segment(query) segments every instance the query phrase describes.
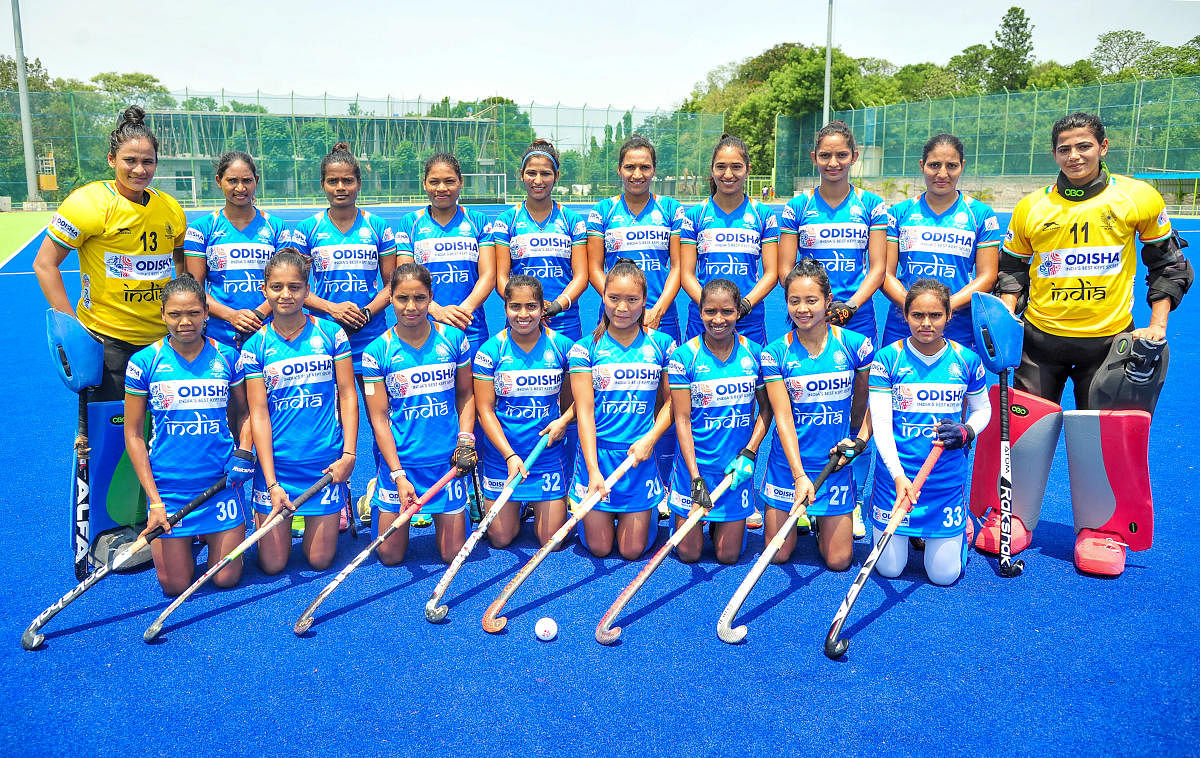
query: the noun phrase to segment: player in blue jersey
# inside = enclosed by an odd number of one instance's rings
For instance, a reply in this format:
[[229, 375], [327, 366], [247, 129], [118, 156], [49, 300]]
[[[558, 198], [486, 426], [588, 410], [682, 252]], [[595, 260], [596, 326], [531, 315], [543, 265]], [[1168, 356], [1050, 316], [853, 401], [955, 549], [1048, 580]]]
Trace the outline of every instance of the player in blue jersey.
[[[678, 343], [681, 337], [675, 298], [680, 286], [679, 237], [685, 214], [683, 207], [672, 198], [655, 195], [650, 186], [656, 168], [656, 153], [650, 141], [635, 134], [622, 145], [618, 158], [618, 172], [625, 190], [621, 195], [599, 201], [589, 214], [587, 224], [589, 278], [597, 293], [602, 295], [606, 273], [621, 256], [632, 260], [646, 273], [648, 292], [645, 326], [664, 332]], [[661, 439], [656, 450], [660, 474], [664, 481], [670, 477], [676, 448], [673, 426]]]
[[427, 267], [433, 278], [434, 300], [429, 307], [430, 314], [435, 320], [465, 331], [473, 353], [490, 335], [486, 322], [483, 305], [495, 285], [495, 251], [491, 239], [491, 224], [481, 212], [463, 207], [458, 202], [462, 186], [462, 173], [457, 157], [448, 153], [437, 153], [425, 161], [423, 183], [430, 204], [401, 218], [396, 230], [397, 262], [415, 262]]
[[[851, 185], [849, 173], [859, 156], [852, 131], [841, 121], [833, 121], [818, 131], [810, 155], [822, 178], [818, 187], [795, 197], [785, 206], [780, 226], [779, 269], [781, 284], [799, 258], [812, 257], [824, 264], [829, 275], [833, 300], [828, 310], [830, 322], [876, 340], [877, 328], [872, 297], [884, 280], [886, 264], [887, 206], [879, 196]], [[855, 539], [866, 536], [860, 504], [870, 477], [871, 456], [861, 455], [852, 466], [859, 498], [852, 514]]]
[[[479, 441], [485, 508], [489, 510], [507, 481], [520, 474], [527, 474], [511, 499], [489, 526], [488, 537], [493, 547], [506, 547], [517, 537], [520, 524], [518, 503], [529, 502], [534, 512], [536, 534], [543, 546], [565, 521], [568, 476], [562, 441], [574, 415], [570, 383], [564, 380], [567, 375], [567, 356], [574, 343], [543, 324], [544, 302], [540, 283], [531, 276], [517, 275], [509, 278], [504, 296], [508, 327], [486, 342], [474, 358], [474, 381], [476, 408], [479, 424], [485, 434]], [[522, 464], [542, 435], [549, 435], [551, 443], [527, 472]]]
[[522, 158], [520, 176], [526, 190], [526, 200], [504, 212], [493, 222], [492, 230], [496, 253], [496, 291], [503, 296], [509, 275], [523, 274], [532, 276], [541, 282], [547, 299], [546, 316], [549, 326], [574, 341], [582, 336], [578, 301], [588, 285], [586, 242], [586, 219], [552, 199], [552, 190], [559, 177], [560, 160], [556, 149], [546, 140], [538, 139], [531, 144]]
[[361, 375], [361, 351], [387, 328], [384, 309], [388, 301], [387, 290], [381, 284], [389, 281], [396, 262], [393, 231], [383, 218], [360, 209], [356, 205], [361, 183], [361, 168], [345, 142], [339, 142], [321, 161], [321, 182], [329, 203], [329, 208], [299, 222], [291, 233], [291, 245], [312, 259], [312, 286], [304, 305], [308, 311], [343, 328], [348, 336], [356, 374]]
[[620, 257], [632, 259], [646, 273], [648, 292], [645, 326], [665, 333], [679, 343], [681, 335], [674, 299], [680, 288], [679, 236], [685, 214], [682, 204], [672, 198], [657, 195], [650, 190], [656, 167], [656, 152], [650, 140], [635, 134], [621, 146], [618, 158], [618, 171], [623, 187], [622, 195], [600, 200], [590, 212], [587, 221], [588, 278], [598, 294], [602, 295], [606, 273]]
[[[433, 299], [433, 280], [428, 268], [408, 261], [395, 267], [388, 289], [397, 324], [367, 346], [363, 361], [366, 402], [375, 440], [381, 455], [372, 505], [378, 510], [377, 529], [380, 534], [392, 525], [400, 512], [443, 476], [453, 461], [462, 477], [475, 466], [473, 425], [475, 418], [470, 361], [470, 347], [462, 330], [429, 320], [429, 306]], [[461, 478], [452, 481], [422, 507], [421, 514], [432, 515], [440, 556], [449, 563], [466, 539], [466, 489]], [[380, 560], [388, 566], [402, 562], [409, 543], [409, 530], [401, 527], [378, 548]]]
[[187, 230], [184, 246], [187, 270], [199, 281], [206, 284], [209, 315], [206, 334], [223, 344], [239, 348], [246, 338], [261, 327], [270, 314], [270, 309], [262, 294], [262, 271], [270, 257], [288, 243], [288, 232], [284, 222], [255, 208], [255, 192], [259, 179], [258, 169], [252, 157], [241, 151], [230, 151], [221, 155], [216, 165], [216, 181], [225, 196], [225, 207], [197, 219]]
[[989, 292], [997, 278], [1000, 244], [1004, 236], [994, 211], [986, 204], [958, 190], [957, 185], [965, 166], [962, 141], [950, 134], [937, 134], [925, 144], [920, 162], [927, 189], [918, 197], [891, 206], [888, 233], [887, 271], [882, 290], [892, 302], [884, 328], [882, 343], [887, 344], [909, 336], [909, 328], [902, 311], [908, 289], [917, 279], [928, 278], [943, 282], [951, 291], [951, 318], [946, 326], [948, 338], [968, 347], [974, 346], [970, 302], [973, 291]]
[[[693, 507], [694, 497], [707, 498], [727, 473], [733, 476], [732, 486], [720, 500], [715, 502], [706, 519], [718, 562], [734, 564], [742, 553], [747, 518], [753, 511], [753, 470], [756, 453], [770, 426], [770, 406], [763, 387], [760, 366], [761, 347], [735, 332], [741, 294], [733, 282], [720, 278], [711, 280], [702, 288], [699, 311], [706, 331], [676, 349], [669, 364], [669, 382], [679, 450], [674, 463], [669, 499], [677, 530]], [[676, 548], [681, 561], [690, 563], [699, 560], [703, 545], [702, 531], [692, 531]]]
[[[965, 565], [967, 544], [964, 538], [967, 518], [965, 486], [970, 475], [967, 452], [970, 443], [989, 421], [990, 411], [983, 365], [975, 352], [943, 336], [951, 306], [951, 294], [946, 285], [928, 278], [915, 281], [907, 291], [904, 310], [911, 336], [880, 348], [871, 367], [869, 406], [880, 464], [875, 469], [874, 493], [870, 510], [876, 541], [885, 529], [898, 493], [912, 493], [911, 477], [916, 474], [936, 440], [946, 449], [928, 477], [912, 510], [903, 520], [895, 534], [925, 539], [924, 566], [931, 582], [946, 586], [957, 580]], [[909, 540], [891, 539], [876, 564], [881, 576], [898, 577], [907, 563]], [[965, 423], [960, 421], [965, 398], [968, 415]]]
[[[313, 569], [327, 569], [335, 555], [339, 513], [349, 499], [347, 483], [354, 467], [359, 417], [349, 342], [344, 331], [333, 321], [306, 315], [301, 308], [309, 291], [309, 261], [293, 248], [285, 248], [270, 259], [264, 271], [264, 292], [274, 318], [244, 343], [241, 354], [255, 447], [259, 460], [252, 501], [259, 527], [328, 472], [335, 482], [295, 511], [304, 519], [303, 552]], [[259, 563], [266, 574], [282, 572], [291, 553], [290, 525], [285, 521], [259, 541]]]
[[709, 182], [711, 197], [688, 210], [681, 228], [681, 285], [690, 298], [688, 323], [685, 335], [688, 340], [704, 331], [697, 307], [703, 285], [713, 278], [726, 278], [734, 282], [743, 294], [739, 309], [738, 332], [752, 341], [765, 345], [766, 337], [763, 301], [777, 283], [777, 241], [779, 237], [778, 221], [770, 208], [745, 195], [745, 185], [750, 169], [748, 151], [742, 139], [725, 134], [714, 148]]
[[829, 322], [874, 339], [877, 333], [871, 298], [883, 283], [886, 264], [887, 206], [879, 196], [856, 187], [850, 181], [850, 171], [859, 156], [853, 134], [843, 121], [833, 121], [818, 131], [810, 156], [820, 175], [820, 186], [795, 196], [784, 208], [780, 228], [778, 271], [781, 285], [799, 258], [810, 257], [820, 261], [828, 271], [833, 299], [829, 311]]
[[[793, 505], [808, 496], [807, 519], [815, 518], [819, 529], [818, 550], [828, 569], [842, 571], [849, 567], [853, 552], [852, 511], [856, 502], [855, 482], [848, 467], [829, 475], [820, 490], [814, 492], [812, 479], [825, 466], [834, 447], [862, 453], [871, 434], [871, 424], [866, 417], [868, 374], [874, 353], [871, 338], [826, 322], [832, 298], [831, 287], [824, 265], [812, 258], [803, 258], [793, 268], [784, 283], [788, 311], [795, 328], [766, 347], [762, 354], [762, 370], [776, 425], [762, 490], [766, 511], [764, 539], [769, 542], [782, 525]], [[790, 533], [774, 559], [777, 563], [789, 560], [796, 536]]]
[[[239, 448], [248, 451], [252, 445], [242, 373], [235, 350], [203, 336], [203, 325], [207, 310], [204, 289], [195, 279], [187, 276], [167, 282], [162, 291], [162, 317], [170, 335], [133, 355], [126, 369], [125, 440], [131, 464], [148, 499], [146, 535], [160, 525], [166, 533], [151, 544], [157, 576], [164, 593], [175, 596], [192, 584], [196, 561], [191, 550], [193, 536], [203, 535], [207, 542], [209, 567], [221, 560], [244, 537], [245, 509], [240, 483], [253, 475], [253, 463], [233, 456], [235, 441], [229, 426], [232, 421]], [[227, 472], [230, 485], [171, 528], [166, 516], [180, 509]], [[240, 578], [242, 565], [240, 557], [218, 572], [213, 581], [220, 587], [232, 587]], [[152, 417], [153, 439], [148, 452], [144, 431], [147, 409]]]
[[653, 541], [656, 509], [665, 495], [656, 464], [650, 460], [655, 445], [672, 422], [667, 367], [676, 346], [669, 336], [643, 327], [647, 289], [645, 275], [632, 260], [621, 259], [609, 270], [604, 291], [604, 315], [593, 333], [577, 343], [569, 353], [571, 382], [579, 428], [579, 449], [575, 461], [571, 500], [576, 505], [592, 493], [603, 490], [605, 480], [629, 454], [638, 462], [584, 518], [581, 537], [592, 554], [602, 558], [610, 553], [615, 542], [621, 557], [634, 561]]

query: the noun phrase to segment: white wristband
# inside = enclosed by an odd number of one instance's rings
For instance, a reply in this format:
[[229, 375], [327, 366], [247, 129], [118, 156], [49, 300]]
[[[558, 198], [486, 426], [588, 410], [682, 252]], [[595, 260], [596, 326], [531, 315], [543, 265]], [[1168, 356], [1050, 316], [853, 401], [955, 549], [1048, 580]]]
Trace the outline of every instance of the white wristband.
[[405, 470], [401, 467], [390, 472], [390, 476], [393, 482], [396, 482], [401, 477], [405, 476]]

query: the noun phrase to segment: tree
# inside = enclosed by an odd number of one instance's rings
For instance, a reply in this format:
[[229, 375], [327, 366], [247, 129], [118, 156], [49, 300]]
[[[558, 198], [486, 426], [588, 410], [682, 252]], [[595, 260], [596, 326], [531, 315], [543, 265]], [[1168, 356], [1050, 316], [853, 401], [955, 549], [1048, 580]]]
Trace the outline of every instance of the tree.
[[190, 97], [180, 102], [180, 107], [186, 111], [202, 111], [209, 112], [218, 110], [218, 106], [216, 100], [210, 97]]
[[1126, 69], [1131, 68], [1159, 44], [1146, 36], [1143, 32], [1125, 29], [1110, 32], [1100, 35], [1089, 59], [1105, 74], [1118, 74]]
[[123, 106], [133, 104], [141, 105], [146, 108], [167, 109], [176, 107], [176, 101], [171, 97], [167, 88], [153, 75], [137, 72], [123, 74], [109, 71], [95, 75], [91, 79], [103, 92], [111, 97], [115, 103]]
[[[26, 57], [26, 78], [29, 91], [49, 91], [53, 90], [52, 82], [48, 73], [39, 59], [30, 60]], [[18, 91], [17, 65], [14, 56], [0, 55], [0, 90], [11, 91]]]
[[960, 53], [950, 58], [947, 69], [956, 79], [958, 91], [967, 94], [977, 94], [985, 91], [991, 51], [985, 44], [975, 44], [966, 48]]
[[1032, 66], [1032, 25], [1022, 8], [1015, 6], [1009, 8], [1002, 19], [991, 48], [988, 63], [988, 86], [991, 91], [1006, 89], [1021, 89], [1026, 87]]
[[265, 114], [269, 112], [266, 107], [253, 103], [243, 103], [232, 99], [226, 109], [232, 112], [245, 113], [254, 113]]

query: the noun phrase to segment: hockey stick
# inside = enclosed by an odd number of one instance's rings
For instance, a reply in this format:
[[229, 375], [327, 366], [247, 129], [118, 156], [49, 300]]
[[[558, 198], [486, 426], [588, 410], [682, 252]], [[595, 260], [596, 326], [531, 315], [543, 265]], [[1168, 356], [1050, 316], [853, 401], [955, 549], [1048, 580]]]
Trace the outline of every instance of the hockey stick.
[[[85, 448], [82, 452], [76, 447], [76, 466], [73, 474], [72, 493], [73, 497], [72, 508], [75, 540], [74, 573], [77, 581], [85, 580], [88, 576], [88, 554], [90, 547], [90, 448]], [[85, 440], [90, 447], [89, 424], [87, 416], [88, 395], [91, 389], [86, 389], [78, 394], [81, 411], [77, 426], [77, 437]], [[67, 365], [64, 357], [63, 364]]]
[[296, 635], [304, 634], [313, 625], [313, 616], [317, 609], [332, 592], [359, 566], [393, 534], [401, 527], [406, 527], [413, 516], [431, 499], [447, 485], [458, 473], [457, 466], [453, 466], [419, 498], [399, 512], [390, 526], [380, 534], [344, 568], [334, 578], [309, 605], [294, 624], [293, 630]]
[[[513, 480], [506, 484], [496, 500], [464, 544], [449, 566], [425, 605], [425, 615], [428, 622], [435, 623], [442, 621], [448, 613], [448, 605], [439, 604], [450, 584], [477, 544], [501, 510], [511, 499], [517, 487], [524, 481], [525, 477], [518, 474]], [[522, 464], [527, 472], [531, 468], [549, 443], [549, 436], [545, 434]]]
[[[836, 614], [824, 643], [824, 654], [834, 661], [844, 654], [849, 644], [849, 639], [839, 639], [840, 632], [856, 599], [884, 549], [904, 518], [912, 510], [913, 504], [908, 498], [898, 497], [893, 509], [886, 528], [866, 560], [841, 604]], [[944, 449], [936, 441], [920, 470], [912, 482], [912, 492], [917, 495]]]
[[[45, 639], [40, 632], [44, 625], [68, 605], [110, 573], [121, 568], [133, 555], [165, 532], [160, 526], [148, 534], [125, 546], [113, 559], [111, 564], [102, 566], [39, 615], [29, 626], [22, 635], [21, 641], [23, 648], [30, 651], [39, 647]], [[198, 496], [168, 517], [168, 523], [173, 527], [187, 515], [226, 488], [226, 479], [223, 475], [219, 480]]]
[[[622, 627], [610, 627], [613, 622], [633, 597], [665, 559], [700, 522], [711, 511], [694, 505], [685, 521], [639, 572], [632, 581], [618, 596], [599, 622], [595, 632], [597, 642], [607, 645], [615, 643], [621, 635]], [[710, 494], [710, 499], [713, 504], [732, 486], [732, 475], [727, 475]]]
[[[497, 616], [507, 601], [545, 558], [563, 542], [572, 530], [601, 500], [603, 496], [599, 491], [585, 498], [569, 518], [507, 584], [486, 611], [482, 619], [482, 625], [485, 631], [495, 634], [501, 631], [507, 623], [507, 617]], [[604, 482], [604, 488], [609, 491], [637, 461], [629, 454]]]
[[[792, 533], [801, 514], [806, 511], [809, 504], [807, 498], [804, 502], [795, 504], [789, 512], [787, 519], [766, 546], [723, 610], [717, 624], [717, 634], [722, 641], [731, 644], [736, 644], [744, 639], [748, 630], [746, 624], [731, 629], [731, 624], [748, 596], [788, 537]], [[833, 453], [813, 484], [814, 492], [819, 490], [829, 475], [839, 468], [837, 464], [840, 455]]]
[[1012, 468], [1010, 438], [1010, 420], [1011, 406], [1008, 379], [1009, 369], [1004, 369], [1000, 374], [1000, 450], [1001, 460], [999, 490], [1000, 507], [999, 574], [1007, 579], [1020, 575], [1024, 568], [1024, 560], [1012, 561], [1011, 546], [1012, 513], [1013, 507]]
[[143, 639], [147, 642], [151, 642], [158, 636], [166, 619], [185, 601], [196, 591], [226, 566], [241, 555], [286, 518], [290, 518], [299, 507], [333, 481], [332, 474], [325, 474], [321, 479], [291, 502], [291, 508], [285, 508], [257, 529], [217, 563], [210, 568], [167, 607], [143, 634]]

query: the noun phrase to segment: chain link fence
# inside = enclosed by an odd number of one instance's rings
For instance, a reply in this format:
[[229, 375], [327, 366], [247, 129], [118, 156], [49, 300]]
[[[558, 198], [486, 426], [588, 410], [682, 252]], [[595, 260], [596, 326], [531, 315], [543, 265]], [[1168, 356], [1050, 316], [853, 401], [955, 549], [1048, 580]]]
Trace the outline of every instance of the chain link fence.
[[[466, 176], [463, 199], [497, 202], [522, 195], [517, 179], [521, 156], [535, 136], [553, 141], [563, 161], [556, 191], [563, 200], [587, 200], [620, 192], [616, 168], [619, 146], [634, 132], [650, 139], [657, 149], [657, 191], [685, 199], [706, 195], [710, 151], [724, 130], [724, 115], [606, 107], [520, 104], [496, 97], [470, 102], [251, 93], [182, 91], [146, 96], [138, 103], [147, 109], [147, 124], [161, 141], [156, 183], [186, 204], [206, 204], [222, 199], [214, 178], [214, 163], [222, 151], [244, 149], [257, 160], [262, 178], [258, 197], [270, 205], [325, 203], [319, 181], [319, 161], [337, 141], [346, 141], [363, 166], [362, 202], [404, 202], [422, 198], [421, 170], [424, 159], [437, 152], [452, 152], [459, 158]], [[101, 92], [31, 92], [34, 139], [42, 198], [56, 203], [82, 183], [112, 177], [107, 162], [108, 136], [125, 104]], [[0, 194], [23, 200], [26, 193], [17, 93], [0, 91]]]

